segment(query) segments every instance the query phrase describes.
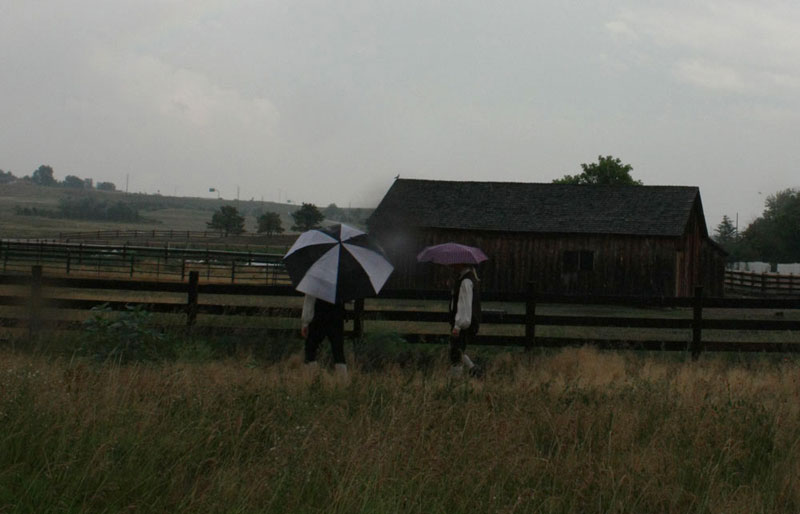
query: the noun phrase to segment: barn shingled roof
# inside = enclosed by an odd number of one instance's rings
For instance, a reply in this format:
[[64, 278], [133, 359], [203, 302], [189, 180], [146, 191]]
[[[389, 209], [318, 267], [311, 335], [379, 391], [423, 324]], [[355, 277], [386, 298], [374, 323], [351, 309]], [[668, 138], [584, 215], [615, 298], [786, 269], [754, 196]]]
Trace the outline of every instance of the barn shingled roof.
[[368, 221], [370, 226], [402, 224], [415, 227], [519, 232], [634, 235], [653, 236], [680, 236], [684, 234], [695, 200], [699, 204], [703, 236], [708, 236], [697, 187], [683, 186], [603, 186], [538, 183], [445, 181], [410, 179], [396, 179]]

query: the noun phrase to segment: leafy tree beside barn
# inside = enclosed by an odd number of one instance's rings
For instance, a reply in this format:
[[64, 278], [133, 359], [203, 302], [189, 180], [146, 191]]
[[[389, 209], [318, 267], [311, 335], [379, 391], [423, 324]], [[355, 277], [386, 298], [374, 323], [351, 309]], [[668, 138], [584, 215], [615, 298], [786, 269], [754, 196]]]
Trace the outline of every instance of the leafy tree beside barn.
[[576, 175], [565, 175], [560, 179], [554, 179], [552, 183], [561, 184], [596, 185], [642, 185], [642, 182], [632, 178], [631, 173], [633, 167], [629, 164], [623, 164], [621, 160], [610, 155], [605, 157], [598, 156], [598, 163], [581, 164], [582, 172]]
[[752, 251], [755, 257], [766, 262], [800, 262], [800, 190], [794, 189], [786, 189], [769, 196], [766, 201], [763, 214], [749, 225], [742, 235], [745, 242]]

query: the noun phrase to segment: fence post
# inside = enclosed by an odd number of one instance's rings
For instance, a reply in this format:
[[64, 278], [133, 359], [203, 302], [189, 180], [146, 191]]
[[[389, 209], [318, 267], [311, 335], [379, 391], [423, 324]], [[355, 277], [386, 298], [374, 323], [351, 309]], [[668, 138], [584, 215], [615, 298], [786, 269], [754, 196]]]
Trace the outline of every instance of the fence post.
[[702, 339], [702, 317], [703, 295], [703, 286], [695, 286], [695, 292], [693, 302], [693, 312], [692, 335], [691, 352], [692, 360], [697, 360], [703, 348]]
[[134, 274], [134, 270], [135, 256], [133, 255], [131, 255], [130, 266], [130, 277], [132, 278]]
[[184, 257], [181, 262], [181, 281], [184, 281], [185, 279], [186, 264], [186, 260]]
[[526, 299], [525, 324], [525, 351], [529, 351], [535, 345], [535, 322], [536, 300], [535, 285], [533, 281], [527, 282]]
[[190, 271], [187, 294], [187, 328], [192, 327], [196, 321], [198, 306], [198, 295], [199, 275], [199, 271]]
[[232, 284], [235, 283], [235, 270], [236, 272], [235, 260], [232, 260], [231, 263], [231, 282]]
[[67, 253], [66, 260], [66, 274], [68, 274], [70, 273], [71, 265], [71, 252], [68, 251]]
[[353, 335], [354, 339], [359, 340], [363, 337], [363, 323], [364, 301], [363, 297], [355, 300], [354, 304], [353, 319]]
[[38, 332], [41, 327], [42, 287], [42, 265], [32, 265], [30, 305], [29, 332], [30, 337], [34, 337]]

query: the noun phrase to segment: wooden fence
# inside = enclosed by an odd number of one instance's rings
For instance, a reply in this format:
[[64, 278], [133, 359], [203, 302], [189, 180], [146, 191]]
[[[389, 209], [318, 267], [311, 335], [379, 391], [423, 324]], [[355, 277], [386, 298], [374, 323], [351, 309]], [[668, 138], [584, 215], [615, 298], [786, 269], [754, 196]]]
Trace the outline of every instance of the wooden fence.
[[287, 285], [289, 280], [281, 262], [282, 254], [276, 254], [248, 251], [224, 251], [207, 249], [177, 248], [166, 245], [158, 247], [123, 245], [106, 245], [36, 241], [36, 242], [0, 240], [0, 269], [3, 273], [14, 272], [28, 272], [32, 264], [41, 265], [47, 275], [112, 276], [172, 281], [186, 281], [191, 271], [198, 271], [207, 282], [255, 283], [269, 285]]
[[789, 275], [773, 273], [761, 273], [733, 270], [725, 270], [725, 286], [727, 290], [763, 296], [775, 296], [786, 295], [791, 296], [800, 295], [800, 275]]
[[195, 239], [199, 238], [203, 239], [223, 237], [223, 232], [219, 231], [166, 230], [105, 230], [74, 232], [59, 232], [57, 240], [70, 242], [70, 240], [77, 241], [89, 239], [167, 239], [171, 240], [182, 239]]
[[[199, 271], [205, 282], [250, 283], [269, 285], [288, 285], [288, 278], [281, 264], [282, 253], [271, 253], [249, 250], [243, 251], [213, 250], [209, 244], [204, 248], [190, 248], [168, 241], [160, 241], [157, 246], [99, 244], [82, 242], [66, 242], [42, 240], [6, 240], [0, 240], [0, 272], [28, 272], [32, 264], [42, 265], [46, 274], [59, 274], [87, 276], [107, 275], [131, 278], [186, 281], [191, 270]], [[725, 288], [727, 292], [766, 297], [771, 296], [800, 296], [800, 275], [786, 275], [725, 270]], [[84, 234], [134, 233], [149, 237], [183, 234], [187, 231], [99, 231]], [[197, 234], [213, 234], [208, 231]]]
[[[697, 287], [694, 298], [660, 298], [593, 296], [537, 295], [531, 284], [527, 294], [483, 294], [485, 305], [501, 302], [502, 308], [487, 307], [482, 313], [482, 332], [475, 340], [479, 345], [535, 347], [562, 347], [590, 344], [602, 349], [626, 349], [689, 352], [695, 358], [705, 351], [762, 352], [800, 352], [800, 298], [770, 299], [736, 299], [703, 297], [701, 288]], [[30, 275], [0, 275], [0, 292], [11, 288], [15, 294], [0, 294], [0, 306], [15, 310], [0, 317], [0, 328], [27, 329], [32, 334], [45, 328], [78, 329], [83, 326], [79, 319], [57, 319], [53, 312], [64, 310], [84, 311], [102, 304], [113, 311], [122, 311], [134, 305], [144, 305], [147, 311], [172, 316], [171, 327], [179, 326], [186, 330], [229, 333], [296, 334], [301, 304], [299, 294], [288, 286], [200, 283], [200, 272], [192, 271], [186, 283], [45, 277], [40, 266], [34, 266]], [[371, 325], [389, 322], [404, 322], [404, 330], [396, 332], [408, 342], [440, 343], [447, 340], [446, 292], [392, 290], [383, 292], [379, 298], [355, 301], [347, 310], [350, 321], [348, 333], [357, 339], [373, 331]], [[603, 315], [545, 315], [542, 308], [556, 306], [622, 306], [646, 309], [635, 316]], [[677, 338], [599, 338], [595, 332], [602, 328], [629, 330], [649, 329], [682, 335]], [[540, 335], [541, 329], [554, 326], [589, 328], [583, 337], [558, 337]], [[757, 340], [705, 340], [706, 331], [750, 334], [758, 332], [768, 336]], [[273, 299], [272, 305], [246, 305], [221, 301], [221, 297]], [[97, 292], [135, 292], [140, 299], [109, 300], [95, 297]], [[738, 313], [767, 309], [770, 319], [751, 319]], [[267, 326], [249, 326], [245, 319], [283, 320], [284, 322]], [[716, 308], [732, 313], [730, 319], [707, 315]], [[153, 294], [173, 294], [170, 300], [152, 299]], [[684, 311], [688, 316], [677, 318], [663, 315]], [[420, 302], [432, 302], [436, 308], [419, 308]], [[506, 334], [498, 333], [498, 327], [515, 329]], [[95, 291], [91, 299], [85, 299], [88, 290]], [[429, 328], [432, 323], [440, 328], [432, 332]], [[769, 334], [782, 334], [779, 339]]]

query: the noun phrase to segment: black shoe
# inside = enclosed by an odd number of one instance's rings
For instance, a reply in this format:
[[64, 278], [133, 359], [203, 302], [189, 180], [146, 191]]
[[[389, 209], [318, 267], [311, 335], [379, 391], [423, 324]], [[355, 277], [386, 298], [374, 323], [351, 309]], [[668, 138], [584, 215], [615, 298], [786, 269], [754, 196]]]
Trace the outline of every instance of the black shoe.
[[482, 378], [484, 373], [482, 368], [477, 365], [475, 365], [471, 368], [470, 368], [468, 372], [470, 377], [477, 378]]

